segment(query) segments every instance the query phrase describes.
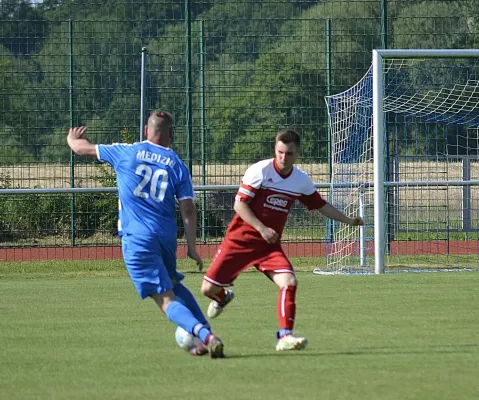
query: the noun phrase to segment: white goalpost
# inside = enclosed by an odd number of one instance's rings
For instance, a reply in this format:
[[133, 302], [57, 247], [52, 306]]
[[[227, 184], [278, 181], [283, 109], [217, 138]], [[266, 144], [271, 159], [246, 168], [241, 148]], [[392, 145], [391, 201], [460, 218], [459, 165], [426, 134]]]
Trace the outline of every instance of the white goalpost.
[[387, 270], [452, 270], [478, 268], [479, 262], [479, 50], [419, 50], [374, 50], [372, 66], [358, 83], [344, 92], [327, 97], [331, 145], [331, 201], [351, 216], [359, 214], [364, 216], [366, 224], [365, 228], [354, 228], [338, 224], [331, 224], [327, 269], [315, 273], [383, 273]]

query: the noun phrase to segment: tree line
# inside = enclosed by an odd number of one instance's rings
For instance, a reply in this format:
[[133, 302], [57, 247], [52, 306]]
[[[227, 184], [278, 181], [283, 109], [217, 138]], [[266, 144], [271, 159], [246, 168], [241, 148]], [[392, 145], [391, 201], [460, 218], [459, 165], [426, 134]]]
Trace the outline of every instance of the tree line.
[[[148, 48], [146, 82], [146, 109], [160, 108], [173, 111], [176, 121], [175, 147], [184, 156], [188, 122], [186, 80], [188, 73], [191, 81], [191, 113], [194, 161], [233, 163], [253, 161], [271, 154], [271, 143], [275, 130], [286, 125], [299, 129], [303, 138], [303, 159], [318, 162], [328, 162], [328, 118], [324, 96], [345, 90], [361, 79], [371, 63], [371, 49], [382, 46], [380, 1], [251, 1], [216, 0], [190, 1], [191, 34], [189, 43], [185, 36], [185, 10], [183, 2], [165, 1], [161, 2], [116, 0], [106, 1], [46, 0], [38, 4], [23, 0], [5, 0], [0, 5], [1, 36], [0, 41], [0, 69], [2, 101], [0, 107], [0, 163], [45, 162], [69, 162], [70, 154], [64, 140], [66, 126], [89, 125], [92, 140], [106, 142], [118, 141], [123, 129], [139, 132], [141, 52], [142, 47]], [[479, 16], [473, 1], [421, 1], [397, 0], [388, 2], [387, 45], [392, 48], [478, 48]], [[185, 52], [191, 44], [190, 65], [186, 64]]]

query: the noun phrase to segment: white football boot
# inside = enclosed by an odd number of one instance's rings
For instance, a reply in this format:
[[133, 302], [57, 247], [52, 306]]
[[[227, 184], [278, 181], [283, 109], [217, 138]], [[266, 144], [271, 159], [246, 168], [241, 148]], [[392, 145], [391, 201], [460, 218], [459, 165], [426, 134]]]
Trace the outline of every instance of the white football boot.
[[209, 318], [214, 318], [221, 314], [225, 306], [229, 303], [234, 299], [234, 292], [230, 290], [226, 290], [226, 296], [224, 301], [220, 303], [214, 300], [211, 301], [209, 305], [207, 310], [207, 314]]
[[297, 337], [291, 334], [283, 336], [279, 339], [277, 344], [276, 347], [276, 351], [281, 351], [300, 350], [304, 349], [307, 345], [308, 341], [305, 337]]

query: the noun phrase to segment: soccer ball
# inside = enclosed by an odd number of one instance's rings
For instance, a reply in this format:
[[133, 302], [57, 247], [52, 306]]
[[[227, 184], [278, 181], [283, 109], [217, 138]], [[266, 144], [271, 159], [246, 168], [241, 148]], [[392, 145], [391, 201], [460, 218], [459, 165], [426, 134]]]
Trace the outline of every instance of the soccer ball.
[[186, 351], [188, 351], [200, 342], [200, 340], [186, 331], [182, 328], [178, 326], [175, 332], [175, 339], [179, 347]]

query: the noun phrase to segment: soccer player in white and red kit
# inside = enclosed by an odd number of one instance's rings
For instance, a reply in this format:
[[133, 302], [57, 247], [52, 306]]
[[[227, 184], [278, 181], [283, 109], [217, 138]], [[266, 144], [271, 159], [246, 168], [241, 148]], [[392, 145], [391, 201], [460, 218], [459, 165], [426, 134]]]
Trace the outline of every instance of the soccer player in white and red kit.
[[307, 343], [307, 338], [294, 336], [293, 331], [296, 310], [295, 301], [297, 283], [293, 267], [281, 247], [280, 240], [290, 209], [297, 199], [310, 210], [318, 210], [325, 216], [353, 226], [364, 225], [360, 217], [350, 218], [325, 201], [316, 190], [309, 176], [294, 165], [300, 151], [300, 138], [297, 132], [290, 130], [282, 130], [277, 133], [275, 141], [275, 158], [257, 162], [248, 168], [243, 178], [235, 200], [234, 209], [236, 213], [228, 228], [225, 239], [219, 248], [204, 278], [201, 290], [203, 294], [212, 300], [208, 308], [208, 316], [212, 318], [218, 316], [234, 296], [233, 292], [223, 288], [231, 286], [240, 273], [251, 266], [254, 266], [276, 284], [280, 289], [277, 306], [277, 311], [279, 323], [277, 351], [296, 350], [303, 349]]

